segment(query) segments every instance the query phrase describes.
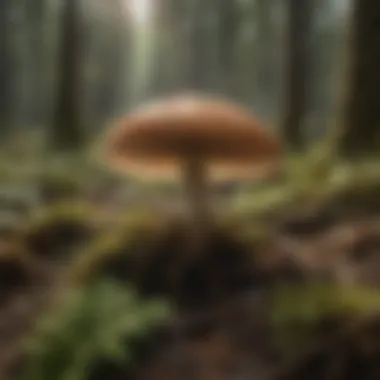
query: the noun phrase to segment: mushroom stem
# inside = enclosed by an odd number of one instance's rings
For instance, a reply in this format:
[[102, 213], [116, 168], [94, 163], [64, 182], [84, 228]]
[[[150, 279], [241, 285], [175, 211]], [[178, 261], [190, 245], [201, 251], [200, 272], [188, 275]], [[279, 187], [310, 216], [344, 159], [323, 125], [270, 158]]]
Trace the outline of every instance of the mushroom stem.
[[191, 227], [195, 235], [194, 237], [198, 243], [203, 243], [208, 234], [211, 222], [211, 209], [208, 194], [208, 189], [204, 164], [200, 158], [187, 158], [184, 162], [184, 166], [182, 171], [184, 178], [184, 186], [187, 194], [189, 205], [189, 213], [191, 217]]

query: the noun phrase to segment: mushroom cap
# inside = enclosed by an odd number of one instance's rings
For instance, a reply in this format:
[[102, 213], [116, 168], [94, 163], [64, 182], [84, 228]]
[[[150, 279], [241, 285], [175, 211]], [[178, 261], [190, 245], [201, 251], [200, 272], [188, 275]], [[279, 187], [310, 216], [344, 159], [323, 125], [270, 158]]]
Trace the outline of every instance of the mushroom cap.
[[207, 168], [211, 177], [217, 180], [228, 180], [242, 178], [250, 178], [265, 175], [271, 168], [277, 168], [282, 156], [282, 150], [276, 137], [252, 116], [250, 112], [226, 100], [202, 96], [185, 95], [167, 98], [142, 107], [118, 121], [108, 134], [104, 146], [105, 158], [108, 164], [118, 170], [132, 174], [165, 179], [177, 175], [185, 159], [195, 159], [203, 163]]

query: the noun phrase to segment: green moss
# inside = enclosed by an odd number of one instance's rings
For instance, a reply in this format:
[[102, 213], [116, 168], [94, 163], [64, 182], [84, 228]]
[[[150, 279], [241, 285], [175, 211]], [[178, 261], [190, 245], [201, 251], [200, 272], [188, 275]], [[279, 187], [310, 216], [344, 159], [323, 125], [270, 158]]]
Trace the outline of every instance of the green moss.
[[269, 224], [266, 224], [264, 221], [255, 219], [253, 220], [244, 220], [241, 215], [231, 214], [219, 219], [216, 224], [216, 229], [226, 236], [229, 236], [237, 241], [242, 243], [245, 247], [250, 248], [254, 248], [258, 246], [262, 243], [266, 241], [270, 236], [271, 230]]
[[93, 215], [94, 215], [92, 207], [84, 203], [78, 202], [61, 202], [51, 206], [43, 207], [39, 209], [37, 213], [34, 214], [30, 223], [31, 228], [40, 228], [44, 226], [49, 225], [57, 221], [62, 220], [88, 221], [92, 219]]
[[43, 317], [38, 319], [36, 329], [26, 343], [26, 361], [19, 379], [38, 380], [83, 380], [88, 379], [89, 374], [99, 361], [106, 360], [112, 363], [122, 364], [125, 369], [134, 362], [135, 356], [134, 346], [136, 342], [148, 339], [150, 332], [170, 318], [171, 314], [170, 305], [163, 300], [146, 300], [139, 298], [132, 288], [123, 286], [115, 282], [101, 281], [81, 289], [69, 289], [61, 301], [56, 303], [54, 308]]
[[380, 307], [380, 291], [375, 289], [357, 286], [342, 286], [331, 284], [311, 284], [299, 286], [285, 286], [275, 291], [273, 299], [273, 307], [272, 318], [274, 339], [278, 347], [287, 352], [291, 352], [300, 348], [312, 338], [314, 334], [319, 332], [316, 330], [324, 320], [340, 319], [343, 321], [347, 318], [358, 317], [367, 315], [379, 309]]
[[39, 255], [49, 254], [60, 251], [66, 247], [71, 245], [86, 238], [90, 235], [92, 225], [95, 215], [94, 210], [86, 204], [70, 202], [64, 202], [52, 206], [40, 209], [31, 219], [24, 232], [24, 239], [26, 246], [30, 249], [32, 253]]
[[116, 260], [133, 260], [139, 252], [139, 248], [150, 244], [154, 237], [159, 235], [160, 231], [167, 226], [167, 221], [151, 213], [134, 212], [129, 214], [119, 226], [111, 231], [106, 232], [92, 242], [78, 254], [77, 259], [72, 263], [70, 279], [74, 283], [86, 283], [92, 279], [96, 278], [109, 262]]
[[39, 179], [39, 189], [43, 202], [47, 202], [50, 203], [67, 199], [71, 199], [79, 197], [83, 193], [84, 187], [84, 178], [72, 172], [70, 174], [62, 173], [44, 173]]
[[353, 164], [335, 164], [318, 166], [319, 162], [309, 166], [305, 163], [301, 166], [296, 166], [296, 169], [289, 169], [288, 177], [281, 183], [273, 185], [264, 185], [257, 190], [253, 190], [239, 195], [232, 203], [232, 214], [239, 216], [243, 219], [255, 217], [259, 218], [271, 212], [289, 208], [296, 204], [298, 205], [314, 203], [322, 204], [332, 201], [338, 203], [349, 196], [349, 201], [346, 202], [347, 207], [355, 201], [361, 202], [363, 198], [378, 199], [380, 187], [380, 162], [371, 161], [369, 162], [360, 162]]

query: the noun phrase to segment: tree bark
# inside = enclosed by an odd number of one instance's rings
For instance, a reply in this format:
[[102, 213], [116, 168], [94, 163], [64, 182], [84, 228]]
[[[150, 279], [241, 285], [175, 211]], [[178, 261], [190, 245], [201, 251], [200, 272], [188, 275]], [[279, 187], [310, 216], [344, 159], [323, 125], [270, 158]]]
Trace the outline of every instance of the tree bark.
[[347, 74], [347, 89], [343, 106], [341, 146], [343, 154], [350, 156], [361, 156], [380, 151], [380, 100], [379, 96], [380, 82], [380, 5], [379, 1], [363, 0], [354, 0], [352, 9], [351, 32], [349, 43], [349, 66]]
[[56, 105], [50, 142], [53, 149], [62, 150], [70, 150], [78, 148], [83, 141], [83, 129], [81, 128], [80, 105], [81, 92], [80, 83], [81, 77], [80, 70], [81, 66], [80, 45], [80, 17], [79, 0], [65, 0], [62, 12], [61, 37], [59, 48], [58, 65], [59, 65], [58, 76]]
[[301, 150], [304, 144], [304, 139], [302, 131], [302, 126], [307, 109], [308, 102], [307, 98], [310, 92], [309, 83], [309, 60], [310, 56], [309, 45], [309, 41], [311, 29], [312, 13], [312, 4], [313, 0], [288, 0], [288, 21], [286, 39], [285, 77], [283, 106], [284, 108], [284, 116], [282, 126], [284, 138], [289, 147], [294, 150]]

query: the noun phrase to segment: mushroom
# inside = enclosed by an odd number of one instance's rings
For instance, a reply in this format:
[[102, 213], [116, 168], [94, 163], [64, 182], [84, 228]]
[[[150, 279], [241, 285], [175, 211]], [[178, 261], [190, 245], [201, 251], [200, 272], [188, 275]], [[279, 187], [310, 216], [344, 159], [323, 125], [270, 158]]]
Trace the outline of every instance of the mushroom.
[[278, 162], [282, 155], [278, 140], [253, 117], [249, 112], [226, 100], [197, 95], [177, 95], [142, 107], [119, 121], [108, 133], [104, 146], [106, 161], [114, 168], [140, 176], [147, 175], [151, 178], [155, 177], [167, 179], [181, 174], [184, 189], [187, 194], [191, 225], [199, 238], [203, 239], [209, 230], [212, 220], [209, 199], [209, 182], [216, 181], [253, 178], [265, 173]]

